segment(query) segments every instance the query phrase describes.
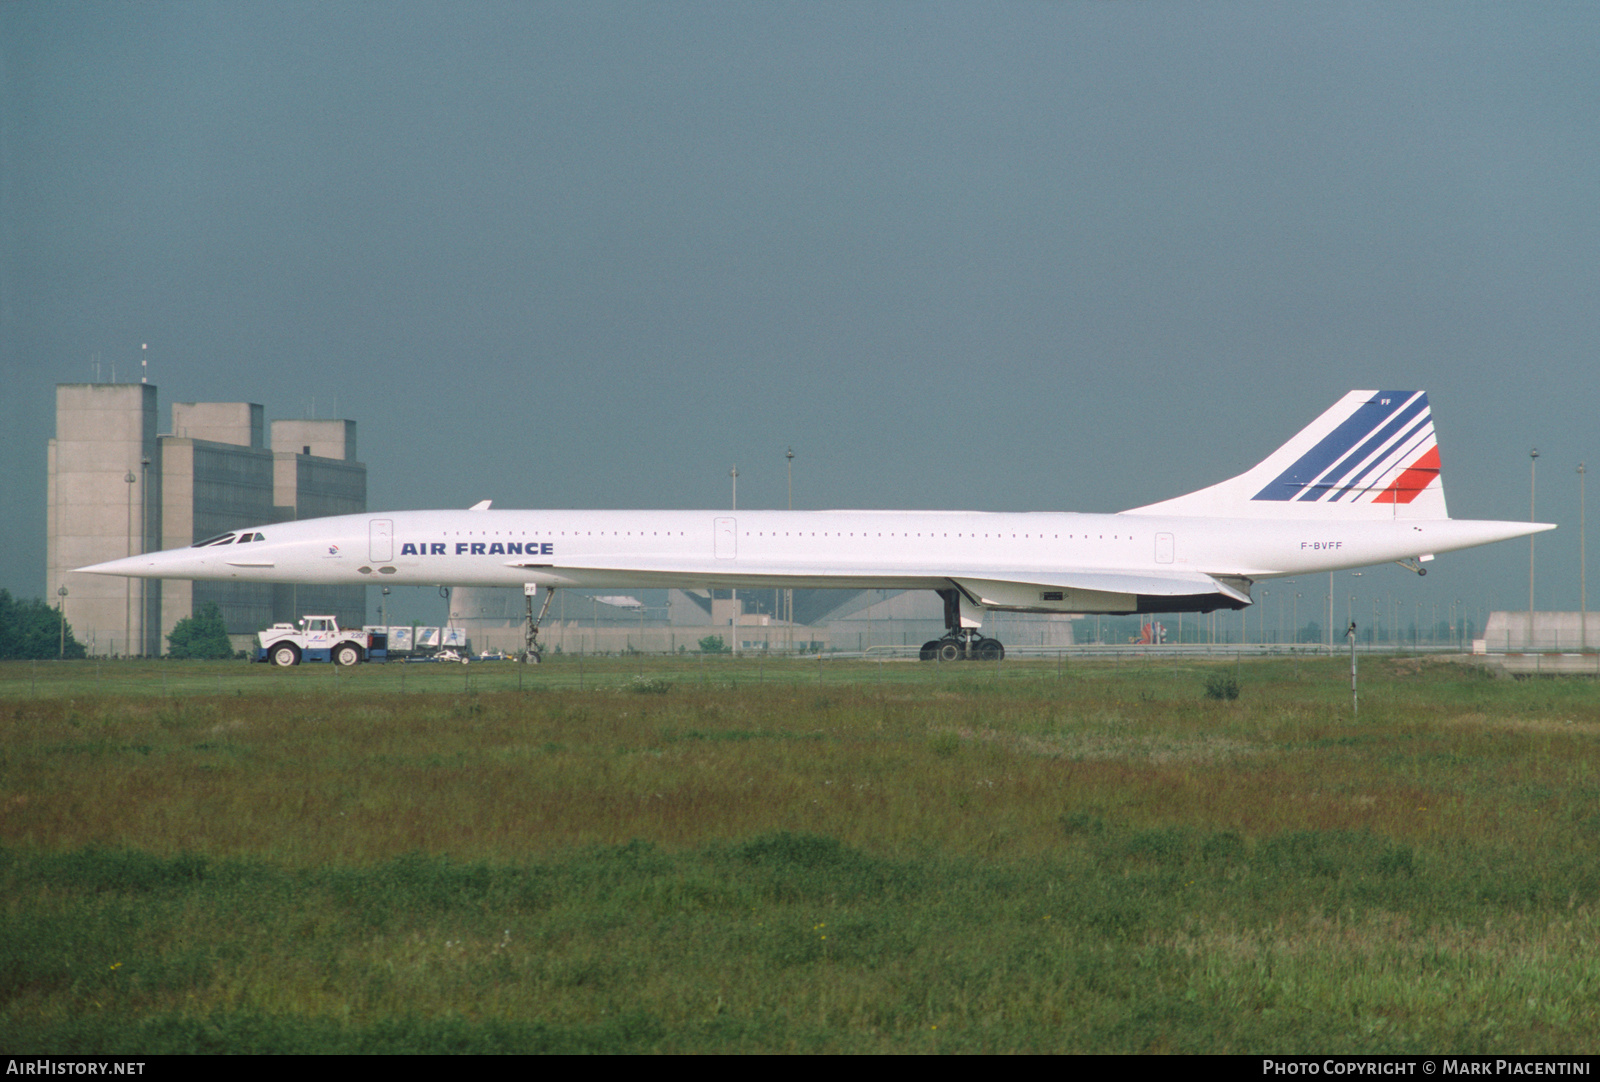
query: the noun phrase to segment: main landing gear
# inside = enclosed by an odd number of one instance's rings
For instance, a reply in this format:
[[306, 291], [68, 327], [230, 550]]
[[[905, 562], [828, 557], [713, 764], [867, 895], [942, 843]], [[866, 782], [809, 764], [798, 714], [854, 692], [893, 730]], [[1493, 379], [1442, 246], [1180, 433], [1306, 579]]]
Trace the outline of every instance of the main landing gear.
[[961, 660], [999, 661], [1005, 657], [1004, 645], [998, 640], [981, 636], [970, 629], [936, 640], [930, 640], [923, 644], [919, 652], [919, 659], [925, 661], [934, 660], [950, 662]]
[[1003, 644], [998, 640], [982, 636], [975, 628], [961, 627], [959, 592], [953, 589], [937, 591], [945, 603], [945, 619], [947, 630], [942, 638], [925, 642], [919, 652], [919, 660], [949, 662], [972, 660], [998, 662], [1006, 656]]

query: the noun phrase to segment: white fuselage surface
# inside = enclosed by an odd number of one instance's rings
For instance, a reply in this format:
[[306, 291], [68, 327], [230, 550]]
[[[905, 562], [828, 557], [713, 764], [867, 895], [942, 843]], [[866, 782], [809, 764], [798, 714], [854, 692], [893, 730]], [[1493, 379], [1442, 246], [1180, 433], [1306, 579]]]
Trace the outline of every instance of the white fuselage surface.
[[1252, 470], [1206, 489], [1117, 514], [914, 511], [534, 511], [490, 509], [487, 501], [469, 510], [409, 511], [261, 524], [175, 550], [129, 557], [82, 570], [137, 577], [335, 584], [525, 586], [593, 588], [870, 588], [939, 590], [959, 604], [961, 625], [976, 626], [983, 610], [1082, 613], [1205, 611], [1249, 605], [1251, 583], [1261, 579], [1416, 559], [1554, 528], [1542, 523], [1451, 520], [1445, 508], [1437, 444], [1426, 394], [1419, 391], [1352, 391]]
[[1457, 520], [1383, 521], [1208, 519], [1120, 514], [869, 511], [788, 512], [770, 511], [525, 511], [488, 509], [356, 515], [263, 525], [239, 534], [263, 539], [141, 555], [117, 561], [118, 573], [178, 578], [340, 584], [516, 586], [603, 588], [841, 587], [938, 590], [957, 585], [977, 604], [1010, 610], [1072, 612], [1172, 611], [1153, 599], [1185, 597], [1188, 609], [1230, 607], [1226, 585], [1245, 591], [1252, 580], [1387, 562], [1474, 546], [1527, 533], [1529, 524]]

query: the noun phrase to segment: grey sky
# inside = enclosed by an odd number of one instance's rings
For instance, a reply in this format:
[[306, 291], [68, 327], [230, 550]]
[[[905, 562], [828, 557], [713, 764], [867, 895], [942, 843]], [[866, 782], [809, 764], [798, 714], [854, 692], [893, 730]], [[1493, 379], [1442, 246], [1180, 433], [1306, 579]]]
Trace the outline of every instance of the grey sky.
[[[1541, 448], [1540, 514], [1565, 528], [1540, 540], [1541, 606], [1577, 607], [1576, 462], [1590, 456], [1600, 354], [1600, 12], [1591, 4], [390, 4], [21, 2], [0, 5], [0, 360], [5, 370], [0, 587], [43, 595], [45, 456], [56, 382], [91, 379], [93, 355], [127, 379], [147, 341], [164, 408], [179, 400], [258, 400], [272, 417], [354, 416], [374, 506], [725, 506], [730, 463], [739, 463], [741, 506], [782, 506], [784, 448], [795, 447], [796, 505], [1116, 510], [1197, 488], [1251, 465], [1352, 386], [1430, 390], [1454, 515], [1526, 518], [1529, 446]], [[1442, 558], [1421, 584], [1394, 567], [1360, 581], [1422, 600], [1526, 604], [1525, 542]]]

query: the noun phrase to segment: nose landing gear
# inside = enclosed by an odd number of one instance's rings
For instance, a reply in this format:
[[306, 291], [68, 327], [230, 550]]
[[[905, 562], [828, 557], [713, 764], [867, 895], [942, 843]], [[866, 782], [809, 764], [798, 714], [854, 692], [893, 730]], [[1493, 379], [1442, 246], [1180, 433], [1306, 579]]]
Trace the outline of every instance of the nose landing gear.
[[538, 639], [539, 628], [548, 612], [555, 588], [547, 588], [544, 601], [536, 618], [533, 612], [533, 599], [537, 588], [537, 584], [525, 584], [526, 611], [525, 644], [522, 659], [525, 663], [538, 664], [542, 661], [542, 652]]

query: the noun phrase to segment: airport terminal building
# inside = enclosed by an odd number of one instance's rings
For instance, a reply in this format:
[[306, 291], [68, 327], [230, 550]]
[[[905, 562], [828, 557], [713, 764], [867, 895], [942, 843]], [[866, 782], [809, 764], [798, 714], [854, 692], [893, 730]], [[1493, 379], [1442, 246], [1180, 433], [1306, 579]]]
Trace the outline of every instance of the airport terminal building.
[[93, 656], [155, 656], [165, 652], [165, 636], [181, 619], [215, 601], [237, 646], [267, 623], [297, 619], [304, 612], [330, 613], [354, 627], [366, 620], [366, 588], [119, 579], [71, 573], [73, 568], [145, 552], [182, 546], [242, 526], [366, 511], [367, 468], [356, 458], [356, 422], [348, 420], [266, 420], [262, 405], [251, 403], [173, 403], [170, 430], [161, 434], [155, 384], [58, 384], [56, 398], [56, 434], [48, 449], [47, 597], [60, 602], [77, 638]]

